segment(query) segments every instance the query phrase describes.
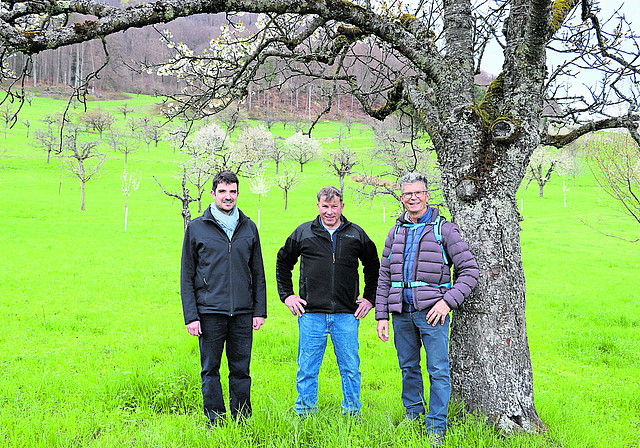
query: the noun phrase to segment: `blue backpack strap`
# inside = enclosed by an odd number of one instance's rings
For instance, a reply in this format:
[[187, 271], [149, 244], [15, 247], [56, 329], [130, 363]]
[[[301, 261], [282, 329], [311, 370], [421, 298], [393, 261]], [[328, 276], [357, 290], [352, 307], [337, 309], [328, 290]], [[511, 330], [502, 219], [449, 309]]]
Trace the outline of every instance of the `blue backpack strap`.
[[[393, 237], [392, 242], [394, 242], [400, 227], [405, 227], [409, 229], [410, 228], [424, 227], [427, 223], [421, 223], [415, 224], [412, 223], [408, 224], [397, 224], [395, 227], [394, 233]], [[387, 258], [390, 259], [391, 254], [391, 252]]]
[[444, 264], [449, 264], [448, 258], [442, 242], [442, 225], [445, 220], [439, 215], [435, 219], [432, 223], [434, 230], [434, 234], [436, 241], [442, 249]]
[[[392, 245], [393, 245], [393, 241], [395, 241], [395, 239], [399, 230], [400, 225], [396, 225], [395, 228], [393, 237], [392, 241]], [[390, 259], [391, 255], [391, 252], [390, 252], [387, 258]]]

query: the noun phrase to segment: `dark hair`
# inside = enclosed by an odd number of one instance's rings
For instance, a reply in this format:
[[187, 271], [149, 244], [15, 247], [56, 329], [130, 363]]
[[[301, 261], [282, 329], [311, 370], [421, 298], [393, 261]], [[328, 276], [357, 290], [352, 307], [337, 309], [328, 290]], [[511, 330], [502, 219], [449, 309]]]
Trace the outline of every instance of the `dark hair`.
[[237, 176], [235, 173], [228, 171], [222, 171], [215, 175], [213, 179], [212, 187], [212, 191], [215, 193], [219, 183], [231, 184], [236, 183], [239, 191], [239, 181]]
[[324, 197], [326, 201], [331, 201], [334, 197], [338, 197], [341, 204], [343, 200], [342, 194], [339, 189], [333, 186], [326, 186], [320, 190], [317, 194], [317, 200], [318, 202]]

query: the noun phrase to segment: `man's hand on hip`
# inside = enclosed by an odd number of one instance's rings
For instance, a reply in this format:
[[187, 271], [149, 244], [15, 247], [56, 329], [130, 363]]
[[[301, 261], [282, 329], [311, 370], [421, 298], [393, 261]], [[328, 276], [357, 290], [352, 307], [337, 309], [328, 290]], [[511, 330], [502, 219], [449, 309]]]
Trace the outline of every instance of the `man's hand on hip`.
[[436, 326], [439, 322], [444, 325], [446, 317], [450, 310], [450, 308], [445, 301], [441, 299], [431, 308], [426, 317], [427, 322], [433, 326]]
[[305, 311], [304, 306], [307, 302], [297, 295], [290, 295], [285, 299], [284, 303], [289, 309], [293, 315], [297, 315], [299, 318]]
[[366, 299], [362, 298], [359, 299], [355, 301], [358, 305], [358, 307], [354, 315], [357, 319], [363, 319], [373, 307], [372, 303]]

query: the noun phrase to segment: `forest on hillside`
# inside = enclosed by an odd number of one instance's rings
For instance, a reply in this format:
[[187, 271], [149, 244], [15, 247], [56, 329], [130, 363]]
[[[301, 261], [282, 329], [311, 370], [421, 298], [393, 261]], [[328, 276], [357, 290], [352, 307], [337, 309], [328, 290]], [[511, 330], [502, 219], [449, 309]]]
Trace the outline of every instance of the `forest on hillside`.
[[[103, 98], [107, 92], [122, 92], [162, 96], [176, 94], [183, 86], [182, 82], [174, 76], [159, 74], [155, 71], [144, 70], [143, 66], [158, 66], [171, 58], [172, 52], [161, 39], [161, 32], [169, 31], [176, 41], [183, 43], [199, 54], [208, 47], [210, 41], [220, 35], [221, 27], [228, 23], [226, 14], [201, 14], [182, 18], [161, 26], [132, 29], [105, 37], [105, 46], [99, 39], [42, 52], [29, 58], [21, 53], [14, 54], [9, 63], [9, 68], [18, 79], [25, 72], [25, 88], [46, 96], [57, 96], [69, 87], [77, 89], [88, 75], [97, 72], [97, 76], [89, 78], [88, 93], [97, 99]], [[286, 115], [314, 119], [326, 106], [327, 98], [336, 95], [330, 110], [323, 113], [329, 117], [338, 118], [364, 116], [356, 98], [349, 94], [336, 94], [322, 81], [305, 76], [271, 75], [267, 64], [263, 69], [263, 74], [251, 87], [244, 106], [247, 110], [254, 109], [255, 118], [282, 120]], [[484, 71], [475, 77], [479, 98], [483, 87], [487, 85], [496, 77]], [[257, 14], [245, 14], [242, 18], [248, 35], [256, 31]], [[365, 72], [368, 68], [357, 60], [352, 64], [356, 74]], [[76, 14], [69, 17], [69, 22], [81, 23], [90, 17]], [[128, 3], [111, 0], [105, 0], [108, 5], [127, 7]], [[370, 48], [363, 48], [361, 53], [370, 52]], [[102, 67], [108, 57], [109, 63]]]

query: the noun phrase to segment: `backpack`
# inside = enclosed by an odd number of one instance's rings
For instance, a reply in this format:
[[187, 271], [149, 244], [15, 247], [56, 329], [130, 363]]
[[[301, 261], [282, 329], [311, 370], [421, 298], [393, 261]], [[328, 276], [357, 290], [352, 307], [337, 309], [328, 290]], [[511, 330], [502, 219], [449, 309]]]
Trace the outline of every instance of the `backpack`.
[[435, 220], [427, 223], [409, 224], [396, 225], [393, 237], [394, 241], [400, 227], [415, 228], [424, 226], [429, 225], [433, 225], [434, 234], [436, 241], [440, 247], [442, 251], [444, 264], [449, 265], [449, 261], [444, 247], [442, 241], [442, 226], [446, 219], [439, 215], [438, 215]]
[[[400, 227], [405, 227], [409, 229], [429, 225], [433, 226], [435, 240], [441, 248], [443, 257], [443, 262], [446, 266], [450, 264], [444, 247], [442, 241], [442, 225], [446, 220], [439, 215], [438, 215], [435, 220], [427, 223], [409, 224], [396, 225], [393, 238], [394, 241]], [[405, 288], [409, 287], [426, 286], [430, 286], [436, 288], [446, 287], [451, 289], [451, 281], [445, 284], [439, 285], [430, 284], [425, 282], [414, 281], [409, 283], [403, 282], [391, 282], [391, 286], [396, 287], [401, 287]], [[391, 257], [391, 253], [388, 256], [389, 259]]]

